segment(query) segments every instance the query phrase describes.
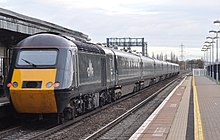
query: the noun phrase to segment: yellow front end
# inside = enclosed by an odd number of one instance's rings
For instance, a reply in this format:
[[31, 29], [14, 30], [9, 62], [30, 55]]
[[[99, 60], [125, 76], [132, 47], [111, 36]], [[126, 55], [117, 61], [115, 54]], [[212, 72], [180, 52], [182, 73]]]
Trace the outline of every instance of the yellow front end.
[[[47, 83], [50, 82], [54, 83], [55, 82], [56, 74], [56, 69], [14, 69], [14, 71], [12, 77], [11, 83], [15, 82], [19, 83], [17, 87], [10, 86], [10, 94], [13, 105], [17, 112], [22, 113], [55, 113], [57, 112], [57, 108], [55, 96], [54, 91], [54, 87], [52, 86], [48, 88], [46, 86]], [[22, 88], [22, 83], [25, 81], [42, 81], [41, 86], [40, 88]]]

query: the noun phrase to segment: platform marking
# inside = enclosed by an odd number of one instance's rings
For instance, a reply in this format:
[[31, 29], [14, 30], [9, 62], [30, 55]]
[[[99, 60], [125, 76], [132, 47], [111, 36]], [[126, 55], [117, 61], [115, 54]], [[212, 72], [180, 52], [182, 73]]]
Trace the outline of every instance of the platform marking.
[[153, 120], [157, 115], [159, 112], [169, 100], [174, 93], [177, 89], [178, 87], [179, 89], [180, 85], [183, 85], [181, 84], [185, 81], [186, 77], [181, 81], [181, 83], [175, 87], [172, 91], [159, 106], [148, 118], [139, 128], [129, 139], [130, 140], [137, 140], [139, 137], [144, 131]]
[[166, 128], [164, 127], [157, 127], [153, 134], [151, 135], [153, 136], [162, 137], [166, 130]]
[[181, 86], [180, 89], [184, 90], [186, 87], [187, 86]]
[[193, 79], [192, 83], [193, 87], [193, 91], [194, 99], [193, 97], [194, 103], [194, 139], [197, 140], [204, 140], [204, 136], [202, 124], [200, 111], [199, 108], [198, 100], [197, 91], [195, 84], [195, 78], [193, 75]]
[[170, 107], [177, 107], [177, 104], [170, 104]]

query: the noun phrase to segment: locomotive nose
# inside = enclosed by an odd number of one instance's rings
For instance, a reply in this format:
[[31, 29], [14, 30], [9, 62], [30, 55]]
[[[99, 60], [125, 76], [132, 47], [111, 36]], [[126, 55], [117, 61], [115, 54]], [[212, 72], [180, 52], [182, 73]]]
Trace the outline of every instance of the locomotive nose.
[[[22, 113], [56, 113], [57, 111], [56, 100], [54, 94], [54, 85], [58, 86], [56, 82], [55, 84], [56, 73], [56, 69], [14, 69], [13, 75], [12, 77], [11, 84], [8, 84], [9, 86], [10, 93], [12, 102], [17, 112]], [[18, 84], [13, 84], [16, 83]]]

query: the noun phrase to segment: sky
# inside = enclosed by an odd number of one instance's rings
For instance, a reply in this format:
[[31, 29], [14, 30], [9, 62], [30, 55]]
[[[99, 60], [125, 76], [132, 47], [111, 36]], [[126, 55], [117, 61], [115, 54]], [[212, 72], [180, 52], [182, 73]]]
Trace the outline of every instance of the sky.
[[154, 51], [154, 54], [167, 54], [169, 59], [171, 52], [178, 56], [180, 61], [181, 49], [180, 45], [184, 44], [183, 51], [184, 59], [199, 59], [204, 56], [203, 52], [201, 51], [207, 36], [215, 36], [209, 33], [209, 30], [220, 30], [220, 25], [213, 25], [213, 21], [220, 20], [220, 4], [219, 0], [0, 0], [0, 7], [6, 9], [22, 14], [50, 22], [74, 30], [82, 32], [88, 35], [92, 42], [96, 43], [99, 42], [106, 42], [106, 38], [115, 37], [138, 37], [142, 38], [143, 37], [148, 44], [148, 54], [151, 56]]

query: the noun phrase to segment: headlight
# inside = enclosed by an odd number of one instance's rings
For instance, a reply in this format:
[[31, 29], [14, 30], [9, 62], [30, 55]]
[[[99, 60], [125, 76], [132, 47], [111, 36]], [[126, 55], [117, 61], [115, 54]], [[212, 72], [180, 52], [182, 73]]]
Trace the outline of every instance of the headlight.
[[18, 84], [17, 82], [13, 82], [12, 86], [15, 88], [19, 85]]
[[46, 85], [47, 88], [49, 88], [54, 84], [52, 82], [48, 82]]

